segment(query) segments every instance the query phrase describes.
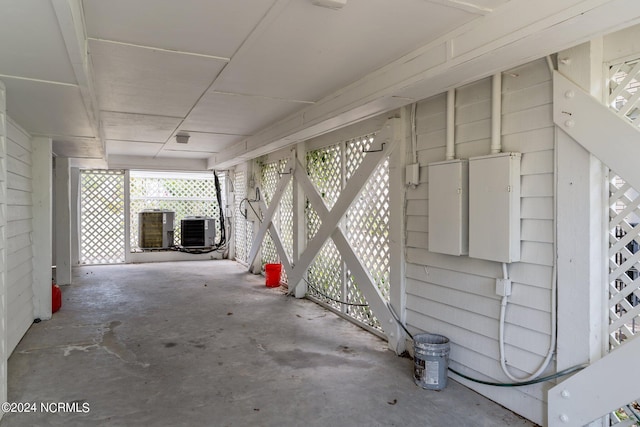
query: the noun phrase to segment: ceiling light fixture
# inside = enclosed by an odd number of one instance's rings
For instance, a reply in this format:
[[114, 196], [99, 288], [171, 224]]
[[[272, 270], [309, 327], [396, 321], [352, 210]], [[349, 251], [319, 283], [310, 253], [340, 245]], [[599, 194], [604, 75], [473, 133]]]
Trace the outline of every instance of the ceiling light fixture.
[[332, 9], [339, 9], [343, 8], [346, 4], [346, 0], [312, 0], [312, 4], [313, 4], [317, 6], [324, 7]]
[[176, 142], [182, 144], [187, 144], [190, 137], [190, 135], [188, 134], [176, 134]]

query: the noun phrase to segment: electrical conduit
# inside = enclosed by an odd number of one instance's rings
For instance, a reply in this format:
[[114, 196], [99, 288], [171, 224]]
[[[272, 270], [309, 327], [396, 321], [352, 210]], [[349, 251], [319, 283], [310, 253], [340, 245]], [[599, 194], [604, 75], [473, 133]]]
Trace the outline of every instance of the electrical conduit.
[[[522, 382], [530, 381], [539, 377], [544, 372], [552, 358], [555, 351], [556, 341], [556, 334], [555, 332], [557, 323], [556, 304], [556, 268], [555, 262], [552, 271], [551, 308], [551, 324], [550, 343], [548, 351], [542, 363], [536, 371], [530, 375], [522, 378], [515, 377], [509, 370], [506, 364], [504, 331], [505, 327], [506, 310], [508, 303], [508, 296], [503, 296], [501, 302], [501, 306], [499, 324], [499, 335], [500, 361], [501, 367], [506, 376], [513, 381]], [[508, 279], [507, 263], [502, 263], [504, 279]]]
[[[557, 316], [556, 307], [557, 303], [556, 298], [556, 290], [557, 286], [555, 254], [556, 254], [555, 221], [555, 205], [554, 208], [554, 240], [553, 245], [554, 261], [552, 270], [551, 299], [551, 320], [550, 343], [546, 356], [542, 363], [536, 371], [530, 375], [523, 378], [519, 378], [513, 375], [509, 370], [506, 363], [504, 331], [505, 331], [506, 311], [508, 304], [508, 295], [504, 295], [501, 300], [501, 305], [499, 323], [499, 342], [500, 364], [503, 371], [506, 376], [513, 381], [520, 382], [526, 382], [538, 378], [547, 367], [551, 360], [555, 351], [557, 337], [556, 334]], [[491, 138], [491, 154], [496, 154], [502, 152], [501, 137], [501, 113], [502, 73], [495, 73], [492, 78], [492, 115]], [[508, 267], [506, 263], [502, 263], [503, 278], [509, 281]]]
[[447, 93], [447, 104], [446, 127], [446, 147], [445, 160], [455, 160], [455, 89], [449, 89]]

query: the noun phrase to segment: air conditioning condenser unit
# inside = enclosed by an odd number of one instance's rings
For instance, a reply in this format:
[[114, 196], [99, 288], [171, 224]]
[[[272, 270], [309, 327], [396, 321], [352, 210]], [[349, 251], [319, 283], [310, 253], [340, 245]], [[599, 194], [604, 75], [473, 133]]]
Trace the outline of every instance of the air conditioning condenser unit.
[[174, 222], [175, 212], [163, 210], [146, 210], [138, 213], [138, 246], [143, 249], [166, 249], [174, 245]]
[[181, 246], [187, 248], [204, 248], [213, 247], [215, 242], [215, 219], [213, 218], [202, 216], [190, 216], [181, 220]]

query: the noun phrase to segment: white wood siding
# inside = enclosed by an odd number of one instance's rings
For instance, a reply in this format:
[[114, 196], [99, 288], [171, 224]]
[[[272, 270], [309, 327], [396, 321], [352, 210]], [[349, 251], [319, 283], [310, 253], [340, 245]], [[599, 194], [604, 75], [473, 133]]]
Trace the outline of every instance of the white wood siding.
[[[6, 211], [6, 143], [7, 128], [6, 103], [6, 90], [3, 82], [0, 79], [0, 402], [7, 402], [7, 384], [8, 380], [7, 369], [7, 361], [9, 354], [7, 339], [7, 321], [8, 319], [6, 309], [7, 305], [6, 278], [6, 222], [7, 218]], [[1, 420], [4, 412], [0, 411], [0, 418]]]
[[11, 353], [33, 321], [33, 266], [31, 241], [32, 237], [32, 206], [31, 141], [29, 136], [15, 124], [9, 120], [8, 125], [7, 152], [7, 283], [8, 352]]
[[[406, 258], [407, 322], [413, 331], [426, 331], [445, 335], [451, 339], [451, 366], [477, 378], [502, 382], [510, 382], [500, 369], [498, 336], [499, 326], [500, 298], [495, 293], [495, 278], [502, 277], [501, 264], [465, 257], [457, 257], [428, 252], [428, 201], [427, 164], [445, 159], [446, 93], [420, 102], [417, 107], [418, 156], [421, 167], [421, 185], [407, 191], [406, 219], [407, 239]], [[510, 274], [513, 281], [512, 296], [507, 310], [505, 335], [507, 361], [514, 375], [523, 376], [536, 370], [547, 353], [550, 339], [550, 295], [553, 260], [554, 139], [551, 74], [544, 60], [539, 60], [503, 73], [502, 150], [522, 153], [521, 262], [510, 265]], [[486, 78], [458, 89], [456, 99], [456, 153], [459, 159], [489, 154], [491, 127], [491, 78]], [[538, 423], [543, 423], [545, 386], [541, 385], [506, 389], [465, 383], [471, 387]]]

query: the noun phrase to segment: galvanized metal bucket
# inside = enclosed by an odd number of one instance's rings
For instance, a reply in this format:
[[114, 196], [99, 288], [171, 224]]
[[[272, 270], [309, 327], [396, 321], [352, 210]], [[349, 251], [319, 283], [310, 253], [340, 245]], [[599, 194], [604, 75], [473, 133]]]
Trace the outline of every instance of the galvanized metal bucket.
[[442, 335], [425, 333], [414, 336], [414, 380], [417, 385], [425, 389], [434, 390], [441, 390], [445, 388], [447, 381], [447, 375], [450, 347], [449, 339]]

